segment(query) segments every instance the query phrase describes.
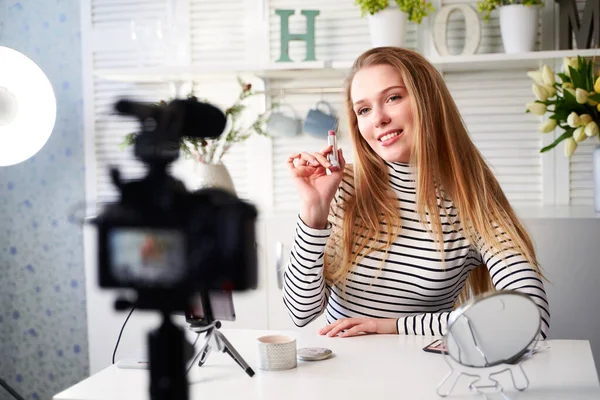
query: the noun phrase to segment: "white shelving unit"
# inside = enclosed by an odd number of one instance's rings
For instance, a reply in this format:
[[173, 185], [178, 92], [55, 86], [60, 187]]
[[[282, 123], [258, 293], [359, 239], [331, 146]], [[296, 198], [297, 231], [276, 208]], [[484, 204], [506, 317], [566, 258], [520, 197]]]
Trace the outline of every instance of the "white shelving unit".
[[[94, 75], [100, 78], [113, 81], [146, 83], [159, 82], [210, 81], [220, 77], [235, 75], [251, 75], [266, 79], [299, 79], [319, 77], [324, 78], [343, 78], [351, 67], [352, 62], [342, 61], [316, 61], [308, 62], [277, 63], [266, 65], [252, 65], [235, 68], [228, 66], [217, 65], [187, 66], [167, 66], [143, 68], [115, 69], [99, 69], [94, 71]], [[567, 57], [589, 57], [600, 56], [600, 49], [586, 49], [582, 50], [543, 51], [516, 54], [498, 53], [461, 56], [434, 57], [429, 60], [439, 69], [444, 72], [462, 72], [507, 69], [539, 68], [543, 63]]]

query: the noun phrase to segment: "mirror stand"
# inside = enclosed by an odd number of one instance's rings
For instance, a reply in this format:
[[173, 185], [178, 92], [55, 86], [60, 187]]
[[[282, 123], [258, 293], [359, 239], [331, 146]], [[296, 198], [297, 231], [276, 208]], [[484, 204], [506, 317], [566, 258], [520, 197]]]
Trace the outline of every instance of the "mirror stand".
[[[488, 367], [477, 368], [464, 366], [451, 359], [446, 351], [443, 352], [444, 359], [450, 368], [450, 372], [445, 376], [436, 389], [437, 394], [441, 397], [447, 397], [452, 393], [460, 378], [464, 376], [471, 378], [475, 378], [468, 384], [468, 389], [481, 395], [486, 400], [490, 400], [484, 391], [488, 391], [487, 394], [495, 393], [499, 393], [507, 400], [511, 400], [509, 396], [504, 392], [505, 389], [496, 377], [501, 374], [508, 372], [514, 388], [519, 391], [523, 391], [527, 389], [529, 385], [529, 380], [522, 366], [522, 362], [534, 355], [538, 351], [537, 346], [540, 339], [538, 335], [531, 347], [526, 352], [513, 362], [495, 365]], [[485, 353], [477, 345], [477, 349], [485, 359]], [[444, 387], [451, 383], [450, 389], [445, 390]], [[517, 384], [518, 380], [522, 384]]]

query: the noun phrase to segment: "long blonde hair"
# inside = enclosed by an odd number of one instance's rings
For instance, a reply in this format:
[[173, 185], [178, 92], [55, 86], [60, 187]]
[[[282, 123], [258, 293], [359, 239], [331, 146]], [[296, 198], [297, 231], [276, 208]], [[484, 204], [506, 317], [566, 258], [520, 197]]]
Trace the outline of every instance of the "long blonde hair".
[[[413, 113], [414, 128], [410, 164], [416, 166], [417, 211], [421, 221], [430, 231], [444, 259], [443, 232], [438, 199], [450, 198], [456, 208], [466, 236], [473, 244], [482, 240], [495, 252], [504, 249], [509, 252], [522, 254], [541, 276], [532, 241], [511, 207], [496, 178], [471, 140], [458, 109], [441, 75], [425, 58], [418, 53], [407, 49], [391, 47], [379, 47], [367, 51], [357, 58], [345, 82], [345, 101], [355, 160], [353, 168], [354, 194], [345, 194], [342, 206], [343, 220], [336, 220], [327, 247], [325, 261], [325, 277], [329, 284], [341, 282], [345, 285], [351, 270], [363, 258], [366, 249], [383, 251], [386, 259], [388, 249], [398, 234], [402, 224], [396, 199], [389, 185], [388, 170], [384, 162], [361, 136], [356, 116], [352, 108], [351, 85], [355, 74], [364, 67], [379, 65], [390, 65], [399, 71], [410, 96]], [[469, 274], [464, 290], [459, 295], [459, 302], [494, 289], [488, 270], [483, 264]]]

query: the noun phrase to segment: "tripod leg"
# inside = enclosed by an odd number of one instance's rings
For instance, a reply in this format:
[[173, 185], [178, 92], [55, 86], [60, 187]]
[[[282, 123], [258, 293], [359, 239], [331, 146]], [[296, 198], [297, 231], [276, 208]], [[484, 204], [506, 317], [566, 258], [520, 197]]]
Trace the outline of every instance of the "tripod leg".
[[[222, 351], [230, 355], [251, 378], [255, 373], [233, 346], [220, 331], [214, 330], [215, 338], [223, 347]], [[219, 345], [218, 348], [222, 348]]]
[[209, 346], [208, 343], [202, 348], [200, 355], [200, 358], [198, 364], [199, 368], [200, 367], [204, 364], [210, 353], [211, 349], [210, 344]]
[[213, 327], [206, 332], [205, 338], [205, 342], [200, 351], [199, 354], [200, 357], [198, 365], [200, 368], [205, 363], [211, 350], [211, 340], [212, 340], [214, 336], [213, 336], [215, 331]]

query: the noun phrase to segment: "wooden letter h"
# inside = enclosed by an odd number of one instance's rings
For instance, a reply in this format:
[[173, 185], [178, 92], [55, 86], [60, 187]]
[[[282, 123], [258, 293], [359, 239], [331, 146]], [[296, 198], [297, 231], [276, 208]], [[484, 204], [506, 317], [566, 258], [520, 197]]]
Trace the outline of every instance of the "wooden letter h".
[[280, 25], [281, 29], [280, 36], [280, 58], [275, 62], [288, 62], [292, 61], [289, 57], [289, 42], [293, 40], [304, 41], [306, 42], [306, 56], [305, 61], [315, 61], [315, 23], [316, 17], [320, 12], [317, 10], [301, 10], [301, 14], [306, 17], [306, 34], [291, 34], [289, 31], [289, 17], [294, 14], [294, 10], [281, 10], [279, 9], [274, 12], [280, 16]]

